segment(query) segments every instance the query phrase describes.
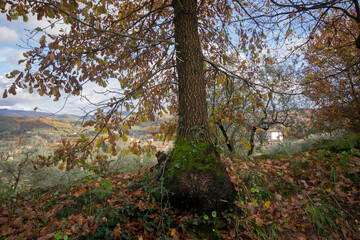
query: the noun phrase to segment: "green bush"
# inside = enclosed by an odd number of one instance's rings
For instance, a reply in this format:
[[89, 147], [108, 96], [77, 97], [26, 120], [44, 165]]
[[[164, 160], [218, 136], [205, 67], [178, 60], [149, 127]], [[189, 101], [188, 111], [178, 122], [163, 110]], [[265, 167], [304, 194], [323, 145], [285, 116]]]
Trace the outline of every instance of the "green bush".
[[333, 139], [321, 140], [314, 144], [312, 150], [322, 150], [320, 149], [327, 150], [337, 153], [347, 152], [351, 150], [352, 149], [360, 149], [360, 135], [350, 132], [352, 133], [345, 134], [339, 138], [335, 139]]
[[284, 154], [291, 155], [298, 152], [316, 151], [321, 149], [339, 153], [346, 152], [350, 150], [355, 148], [360, 150], [360, 135], [353, 133], [347, 133], [341, 130], [340, 130], [325, 134], [314, 134], [302, 139], [295, 141], [290, 141], [284, 142], [274, 146], [268, 150], [263, 153], [266, 155], [271, 155]]

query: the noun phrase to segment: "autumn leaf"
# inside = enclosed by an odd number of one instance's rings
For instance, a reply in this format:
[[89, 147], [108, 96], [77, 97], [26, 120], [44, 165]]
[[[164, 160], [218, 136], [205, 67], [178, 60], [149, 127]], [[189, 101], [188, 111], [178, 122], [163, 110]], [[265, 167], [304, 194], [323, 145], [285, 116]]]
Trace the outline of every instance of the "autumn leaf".
[[282, 200], [282, 196], [279, 194], [275, 194], [274, 196], [276, 200], [281, 201]]
[[77, 191], [74, 193], [74, 196], [78, 198], [80, 196], [86, 193], [87, 192], [87, 188], [86, 187], [82, 187], [84, 188], [81, 188]]
[[296, 13], [294, 9], [289, 15], [290, 18], [292, 18], [296, 16]]
[[170, 231], [170, 236], [172, 236], [176, 234], [176, 229], [175, 228], [171, 228]]
[[141, 211], [145, 211], [148, 207], [149, 206], [145, 206], [147, 205], [141, 200], [140, 200], [137, 205]]
[[260, 227], [263, 226], [263, 220], [261, 218], [257, 217], [255, 219], [256, 225]]

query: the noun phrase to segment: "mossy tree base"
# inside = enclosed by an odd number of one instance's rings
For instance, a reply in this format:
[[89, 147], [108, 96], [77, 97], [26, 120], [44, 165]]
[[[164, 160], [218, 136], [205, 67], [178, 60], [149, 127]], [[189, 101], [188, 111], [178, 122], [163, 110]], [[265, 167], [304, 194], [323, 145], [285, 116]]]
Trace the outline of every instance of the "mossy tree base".
[[166, 166], [165, 185], [172, 194], [170, 194], [170, 201], [172, 205], [182, 210], [187, 210], [199, 213], [208, 213], [214, 211], [221, 212], [233, 205], [236, 194], [235, 189], [226, 170], [226, 168], [222, 163], [216, 150], [212, 145], [202, 142], [192, 141], [185, 139], [180, 139], [175, 142], [175, 147], [170, 155], [170, 159]]

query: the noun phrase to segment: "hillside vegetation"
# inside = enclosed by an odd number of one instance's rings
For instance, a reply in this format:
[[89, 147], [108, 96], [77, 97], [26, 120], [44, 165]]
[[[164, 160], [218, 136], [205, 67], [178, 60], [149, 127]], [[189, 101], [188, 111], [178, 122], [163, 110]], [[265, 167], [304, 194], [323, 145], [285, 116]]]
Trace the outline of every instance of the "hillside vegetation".
[[360, 136], [350, 135], [335, 141], [331, 140], [318, 142], [310, 152], [297, 153], [293, 155], [281, 154], [239, 159], [222, 158], [238, 193], [237, 201], [229, 212], [219, 212], [215, 209], [205, 215], [183, 212], [170, 206], [166, 199], [170, 193], [163, 188], [163, 166], [141, 169], [134, 172], [93, 177], [89, 176], [66, 187], [20, 193], [16, 196], [2, 199], [0, 207], [0, 239], [156, 239], [360, 239]]
[[44, 118], [32, 118], [18, 117], [0, 116], [0, 138], [24, 134], [30, 132], [34, 133], [44, 129], [51, 130], [52, 133], [69, 133], [73, 132], [74, 127], [68, 122], [64, 121], [60, 121], [52, 120]]

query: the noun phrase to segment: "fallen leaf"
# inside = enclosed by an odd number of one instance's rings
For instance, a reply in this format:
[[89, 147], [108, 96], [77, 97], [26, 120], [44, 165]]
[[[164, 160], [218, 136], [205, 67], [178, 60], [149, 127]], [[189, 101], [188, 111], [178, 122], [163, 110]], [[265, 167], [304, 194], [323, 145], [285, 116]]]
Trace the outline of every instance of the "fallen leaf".
[[260, 227], [264, 224], [263, 223], [262, 219], [261, 219], [258, 217], [255, 218], [256, 222], [256, 225]]
[[86, 193], [87, 189], [84, 187], [80, 189], [74, 193], [74, 196], [78, 198], [80, 196]]
[[51, 232], [53, 233], [50, 233], [46, 235], [39, 238], [37, 239], [39, 240], [43, 240], [52, 239], [55, 234], [55, 232]]
[[176, 233], [176, 229], [175, 228], [171, 228], [170, 231], [170, 236], [172, 236]]
[[281, 201], [282, 200], [282, 196], [279, 194], [275, 194], [274, 196], [276, 200]]
[[141, 200], [140, 200], [137, 205], [141, 211], [145, 211], [147, 208], [146, 204]]

